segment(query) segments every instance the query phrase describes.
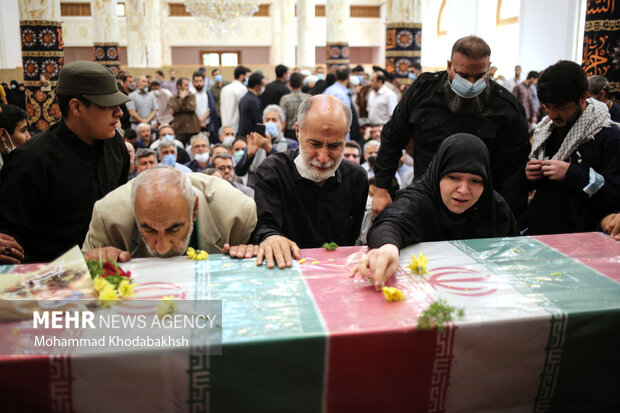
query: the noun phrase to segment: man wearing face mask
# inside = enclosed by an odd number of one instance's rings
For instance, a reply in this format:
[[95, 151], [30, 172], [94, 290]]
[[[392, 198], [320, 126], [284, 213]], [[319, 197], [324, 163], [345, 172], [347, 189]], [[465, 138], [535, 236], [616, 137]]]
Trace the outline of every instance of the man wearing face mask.
[[5, 160], [9, 153], [27, 141], [30, 137], [28, 129], [27, 115], [25, 111], [14, 105], [0, 105], [0, 171], [2, 168]]
[[245, 139], [241, 138], [236, 138], [233, 142], [233, 143], [230, 149], [230, 153], [234, 160], [235, 164], [239, 163], [245, 153], [246, 147], [247, 147], [247, 143]]
[[224, 81], [221, 71], [218, 67], [212, 70], [213, 83], [209, 90], [212, 94], [215, 100], [216, 108], [218, 114], [221, 114], [220, 97], [222, 88], [231, 83], [228, 81]]
[[404, 150], [412, 139], [415, 177], [423, 175], [441, 142], [453, 133], [469, 133], [480, 137], [489, 149], [492, 180], [495, 189], [506, 199], [519, 223], [524, 224], [527, 201], [527, 186], [524, 171], [529, 151], [528, 126], [523, 107], [510, 92], [487, 78], [491, 52], [487, 43], [479, 37], [469, 36], [457, 40], [452, 49], [451, 59], [447, 63], [447, 70], [435, 73], [425, 72], [407, 90], [394, 111], [392, 118], [383, 128], [381, 139], [382, 143], [375, 163], [376, 191], [373, 200], [373, 213], [378, 214], [392, 201], [387, 191]]
[[285, 124], [285, 118], [282, 109], [277, 105], [268, 105], [263, 112], [262, 120], [265, 125], [265, 137], [255, 132], [249, 133], [247, 148], [240, 160], [236, 161], [235, 172], [238, 176], [245, 176], [247, 173], [247, 185], [254, 188], [254, 176], [256, 168], [272, 153], [286, 151], [289, 147], [288, 143], [283, 134], [283, 128]]
[[243, 96], [239, 103], [239, 122], [238, 135], [245, 136], [256, 130], [256, 124], [261, 122], [262, 105], [259, 97], [264, 89], [264, 77], [261, 73], [257, 72], [250, 76], [247, 87], [249, 92]]
[[161, 139], [161, 143], [157, 148], [158, 158], [161, 164], [170, 166], [174, 168], [184, 172], [190, 173], [193, 171], [186, 166], [177, 162], [177, 151], [175, 143], [172, 139], [166, 137]]
[[207, 168], [209, 162], [210, 154], [210, 148], [208, 139], [205, 135], [201, 134], [197, 134], [191, 138], [190, 143], [191, 147], [191, 151], [194, 159], [185, 165], [189, 168], [194, 172], [200, 172]]
[[161, 82], [157, 80], [153, 80], [151, 83], [151, 91], [150, 93], [154, 96], [158, 109], [155, 119], [156, 121], [156, 127], [166, 124], [172, 124], [174, 118], [172, 113], [172, 109], [170, 105], [170, 100], [173, 96], [171, 92], [167, 89], [162, 88]]
[[230, 149], [232, 146], [235, 140], [235, 133], [233, 128], [229, 126], [225, 125], [220, 128], [218, 134], [220, 143], [222, 143], [226, 148]]

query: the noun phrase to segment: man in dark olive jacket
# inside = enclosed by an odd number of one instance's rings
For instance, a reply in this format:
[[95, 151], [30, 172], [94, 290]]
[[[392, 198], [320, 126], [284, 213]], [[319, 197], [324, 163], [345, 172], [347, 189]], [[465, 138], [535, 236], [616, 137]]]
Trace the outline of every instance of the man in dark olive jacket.
[[529, 152], [528, 127], [523, 107], [510, 92], [488, 78], [491, 50], [483, 39], [473, 36], [458, 39], [452, 49], [451, 59], [447, 63], [447, 71], [423, 73], [406, 92], [394, 112], [392, 118], [383, 128], [380, 148], [375, 165], [376, 191], [373, 200], [373, 211], [377, 214], [392, 202], [386, 191], [397, 168], [403, 150], [413, 139], [414, 177], [423, 175], [441, 142], [454, 133], [469, 133], [482, 139], [489, 149], [493, 186], [506, 200], [519, 222], [523, 223], [527, 202], [527, 183], [523, 172]]

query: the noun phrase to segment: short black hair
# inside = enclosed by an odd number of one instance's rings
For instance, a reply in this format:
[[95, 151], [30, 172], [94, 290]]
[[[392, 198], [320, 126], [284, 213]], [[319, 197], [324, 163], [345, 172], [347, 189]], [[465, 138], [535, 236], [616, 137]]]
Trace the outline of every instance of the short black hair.
[[184, 77], [181, 77], [177, 79], [176, 82], [177, 89], [179, 89], [182, 85], [183, 80], [187, 80], [189, 83], [189, 79], [188, 79]]
[[246, 67], [239, 65], [241, 66], [237, 66], [234, 71], [234, 78], [238, 80], [241, 75], [244, 75], [249, 72], [251, 72], [251, 70]]
[[132, 74], [126, 73], [120, 78], [123, 83], [125, 82], [127, 78], [133, 78], [134, 76], [130, 75]]
[[262, 73], [256, 72], [249, 77], [248, 84], [248, 88], [253, 88], [261, 84], [264, 77]]
[[411, 67], [416, 70], [422, 70], [420, 63], [416, 62], [415, 62], [410, 65], [410, 67]]
[[454, 44], [452, 48], [451, 57], [457, 52], [464, 55], [469, 58], [476, 59], [490, 56], [491, 52], [489, 45], [481, 38], [476, 36], [467, 36], [457, 40]]
[[381, 81], [382, 83], [386, 83], [387, 79], [384, 73], [379, 71], [377, 71], [378, 72], [375, 72], [377, 81]]
[[197, 71], [193, 73], [192, 78], [192, 79], [196, 77], [200, 77], [204, 79], [204, 74], [201, 72]]
[[300, 73], [296, 72], [292, 74], [291, 73], [290, 82], [290, 86], [293, 90], [294, 89], [300, 88], [303, 84], [304, 77], [305, 76]]
[[217, 71], [221, 71], [220, 70], [219, 68], [216, 68], [212, 70], [211, 75], [214, 76]]
[[538, 79], [539, 77], [539, 72], [535, 71], [530, 71], [527, 76], [526, 79]]
[[287, 73], [288, 69], [285, 65], [284, 65], [281, 64], [277, 65], [275, 69], [275, 73], [277, 78], [281, 78], [282, 77]]
[[341, 81], [348, 80], [350, 73], [350, 68], [346, 65], [340, 65], [335, 72], [336, 80]]
[[87, 107], [92, 103], [80, 95], [57, 95], [58, 105], [62, 115], [63, 119], [66, 119], [69, 113], [69, 102], [73, 99], [77, 99], [81, 102]]
[[579, 103], [580, 98], [584, 96], [588, 90], [588, 82], [586, 74], [582, 67], [578, 64], [571, 61], [561, 60], [542, 71], [540, 78], [539, 76], [537, 90], [540, 103], [555, 104], [562, 104], [572, 102]]
[[133, 140], [137, 138], [137, 134], [136, 130], [130, 128], [126, 130], [124, 134], [124, 138], [129, 140]]
[[356, 148], [357, 149], [359, 154], [361, 155], [362, 154], [362, 150], [360, 145], [355, 141], [350, 140], [345, 142], [345, 148], [348, 147]]
[[158, 69], [155, 73], [163, 77], [164, 77], [164, 75], [163, 71], [159, 70]]
[[234, 165], [234, 160], [232, 156], [228, 153], [222, 153], [217, 155], [213, 158], [212, 163], [213, 167], [215, 167], [215, 163], [216, 159], [230, 160], [232, 161]]
[[22, 121], [28, 119], [27, 113], [19, 107], [11, 104], [0, 105], [1, 110], [0, 115], [0, 127], [8, 131], [9, 135], [13, 135], [18, 124]]

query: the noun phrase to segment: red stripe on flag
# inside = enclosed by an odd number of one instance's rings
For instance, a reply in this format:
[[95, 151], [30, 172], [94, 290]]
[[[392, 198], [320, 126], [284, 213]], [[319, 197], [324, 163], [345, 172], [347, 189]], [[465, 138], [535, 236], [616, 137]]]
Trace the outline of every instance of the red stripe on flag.
[[587, 266], [620, 283], [620, 242], [616, 241], [601, 233], [592, 232], [590, 233], [580, 233], [570, 234], [570, 238], [564, 234], [533, 236], [533, 238], [566, 255], [579, 261]]
[[439, 383], [432, 383], [438, 344], [437, 331], [419, 331], [415, 329], [418, 314], [426, 309], [431, 300], [427, 293], [402, 270], [387, 283], [404, 291], [407, 301], [387, 303], [381, 292], [376, 292], [369, 282], [347, 277], [351, 269], [366, 249], [356, 248], [339, 248], [331, 252], [320, 249], [303, 251], [305, 260], [300, 267], [329, 333], [327, 360], [325, 405], [328, 412], [341, 412], [345, 411], [366, 412], [386, 411], [397, 412], [427, 411], [433, 389], [440, 392], [434, 396], [445, 400], [445, 387], [437, 389]]
[[50, 411], [51, 402], [50, 385], [50, 365], [48, 356], [0, 356], [0, 398], [2, 407], [1, 411], [12, 412], [43, 412]]

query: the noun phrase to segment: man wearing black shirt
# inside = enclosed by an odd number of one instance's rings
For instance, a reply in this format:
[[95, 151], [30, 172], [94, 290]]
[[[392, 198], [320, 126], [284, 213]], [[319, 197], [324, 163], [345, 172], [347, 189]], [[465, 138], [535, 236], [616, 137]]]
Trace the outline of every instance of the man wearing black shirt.
[[526, 167], [526, 177], [536, 191], [528, 209], [528, 235], [594, 231], [602, 218], [620, 207], [620, 129], [611, 119], [606, 105], [591, 98], [587, 98], [588, 84], [585, 72], [578, 64], [568, 61], [561, 61], [549, 67], [541, 74], [538, 84], [538, 98], [548, 114], [537, 126], [533, 138], [532, 151]]
[[[81, 245], [87, 232], [94, 202], [128, 180], [129, 156], [122, 137], [115, 129], [122, 114], [119, 105], [130, 100], [127, 96], [119, 92], [112, 73], [99, 63], [81, 61], [69, 63], [60, 72], [56, 92], [63, 119], [10, 153], [0, 178], [0, 262], [28, 261], [33, 262], [50, 261], [75, 245]], [[23, 248], [24, 254], [17, 248], [4, 242], [9, 236]]]
[[281, 64], [276, 66], [275, 70], [276, 76], [276, 80], [266, 85], [265, 89], [261, 96], [262, 107], [263, 109], [272, 104], [278, 105], [280, 101], [281, 97], [291, 92], [287, 85], [289, 75], [287, 67]]
[[239, 103], [239, 125], [238, 134], [244, 137], [254, 131], [256, 131], [256, 124], [262, 122], [262, 113], [261, 102], [259, 97], [263, 84], [264, 76], [258, 72], [251, 75], [248, 81], [248, 92], [241, 99]]
[[335, 242], [340, 245], [353, 245], [359, 234], [368, 192], [368, 183], [365, 171], [360, 166], [346, 160], [342, 161], [346, 137], [350, 127], [352, 117], [350, 109], [336, 98], [326, 95], [318, 95], [303, 102], [299, 109], [296, 131], [300, 144], [298, 149], [274, 154], [265, 159], [257, 169], [255, 177], [255, 199], [257, 206], [258, 222], [253, 235], [253, 242], [260, 244], [257, 253], [257, 265], [261, 265], [264, 257], [268, 268], [274, 268], [274, 258], [279, 269], [292, 266], [292, 257], [299, 259], [300, 248], [320, 247], [324, 242]]

